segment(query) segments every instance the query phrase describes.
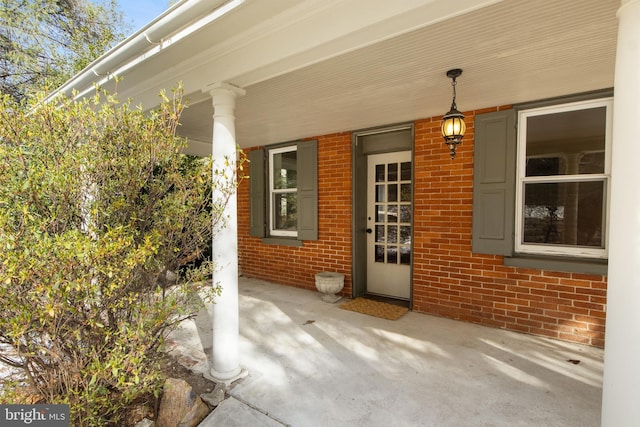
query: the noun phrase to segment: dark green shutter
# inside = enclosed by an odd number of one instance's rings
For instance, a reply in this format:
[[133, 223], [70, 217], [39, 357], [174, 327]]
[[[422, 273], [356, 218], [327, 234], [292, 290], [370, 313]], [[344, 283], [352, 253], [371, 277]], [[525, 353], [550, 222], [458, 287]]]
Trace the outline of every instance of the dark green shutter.
[[264, 160], [265, 153], [264, 149], [249, 151], [250, 170], [250, 235], [257, 237], [265, 237], [265, 206], [266, 202], [265, 197], [265, 158]]
[[473, 253], [491, 254], [509, 256], [513, 254], [514, 240], [516, 165], [516, 130], [514, 109], [477, 115], [475, 121], [473, 211], [472, 248]]
[[318, 164], [317, 141], [307, 141], [298, 143], [297, 150], [297, 171], [298, 175], [297, 182], [297, 228], [299, 240], [318, 240]]

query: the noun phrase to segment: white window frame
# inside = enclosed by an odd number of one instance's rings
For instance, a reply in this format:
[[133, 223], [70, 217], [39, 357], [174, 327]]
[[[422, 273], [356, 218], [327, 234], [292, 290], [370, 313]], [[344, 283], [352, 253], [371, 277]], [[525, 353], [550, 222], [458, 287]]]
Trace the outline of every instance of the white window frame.
[[276, 194], [297, 193], [297, 187], [292, 189], [274, 189], [274, 155], [290, 152], [297, 152], [297, 145], [293, 145], [291, 146], [281, 147], [268, 150], [268, 172], [269, 176], [268, 199], [269, 225], [269, 235], [272, 236], [297, 237], [297, 231], [281, 230], [275, 229], [275, 198]]
[[[515, 221], [515, 251], [519, 253], [607, 259], [608, 255], [609, 215], [610, 205], [611, 148], [612, 134], [613, 98], [603, 98], [592, 100], [523, 110], [518, 113], [517, 175]], [[603, 181], [605, 185], [603, 215], [604, 220], [603, 241], [604, 248], [595, 248], [574, 246], [550, 245], [524, 243], [523, 229], [524, 189], [526, 183], [547, 182], [559, 183], [566, 182], [586, 182], [588, 181]], [[535, 116], [596, 108], [606, 107], [605, 152], [604, 173], [596, 174], [559, 175], [526, 177], [526, 150], [527, 118]]]

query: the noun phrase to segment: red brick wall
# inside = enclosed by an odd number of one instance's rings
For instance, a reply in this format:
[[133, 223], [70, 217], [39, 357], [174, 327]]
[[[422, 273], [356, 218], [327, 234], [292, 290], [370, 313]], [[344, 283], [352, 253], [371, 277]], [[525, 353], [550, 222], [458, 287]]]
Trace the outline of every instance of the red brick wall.
[[[415, 121], [415, 188], [413, 302], [413, 310], [481, 324], [603, 347], [606, 294], [606, 276], [565, 273], [503, 266], [502, 257], [472, 254], [471, 247], [473, 163], [473, 126], [475, 114], [498, 110], [494, 108], [466, 113], [467, 132], [454, 160], [450, 159], [440, 133], [440, 117]], [[351, 133], [318, 136], [319, 163], [319, 241], [305, 242], [303, 247], [264, 245], [260, 239], [249, 237], [248, 181], [241, 185], [238, 199], [240, 268], [243, 274], [283, 284], [315, 290], [314, 273], [325, 270], [345, 273], [345, 295], [351, 295], [351, 190]]]
[[315, 290], [315, 274], [322, 271], [330, 271], [345, 274], [344, 295], [351, 295], [351, 270], [352, 246], [351, 242], [352, 196], [351, 155], [351, 133], [341, 133], [313, 138], [318, 141], [319, 213], [319, 241], [305, 241], [301, 247], [262, 244], [261, 239], [249, 236], [249, 181], [242, 182], [239, 189], [238, 202], [239, 265], [242, 274], [292, 286]]
[[495, 108], [466, 113], [467, 132], [454, 160], [448, 158], [440, 132], [440, 117], [416, 121], [415, 126], [415, 185], [414, 250], [414, 310], [466, 321], [603, 347], [606, 295], [606, 276], [565, 273], [503, 266], [503, 257], [472, 254], [471, 247], [473, 165], [473, 126], [475, 114], [496, 111]]

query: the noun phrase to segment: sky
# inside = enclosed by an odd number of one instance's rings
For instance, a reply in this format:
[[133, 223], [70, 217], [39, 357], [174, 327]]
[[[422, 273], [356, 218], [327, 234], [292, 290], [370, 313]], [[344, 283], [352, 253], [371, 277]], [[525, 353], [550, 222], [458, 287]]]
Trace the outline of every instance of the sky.
[[159, 15], [168, 8], [170, 4], [170, 0], [118, 0], [119, 6], [123, 13], [124, 21], [131, 25], [131, 34], [141, 28]]

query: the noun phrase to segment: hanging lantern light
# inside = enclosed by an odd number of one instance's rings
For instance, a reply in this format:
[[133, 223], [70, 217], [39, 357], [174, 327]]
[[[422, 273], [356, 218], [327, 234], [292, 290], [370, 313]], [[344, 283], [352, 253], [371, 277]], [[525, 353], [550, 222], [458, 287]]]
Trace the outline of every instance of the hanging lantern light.
[[455, 158], [455, 152], [457, 145], [461, 143], [463, 137], [466, 129], [466, 125], [464, 121], [464, 115], [457, 110], [456, 101], [456, 78], [462, 74], [462, 69], [453, 69], [446, 72], [446, 76], [452, 79], [453, 97], [450, 111], [443, 116], [443, 119], [441, 129], [446, 144], [450, 151], [451, 159]]

